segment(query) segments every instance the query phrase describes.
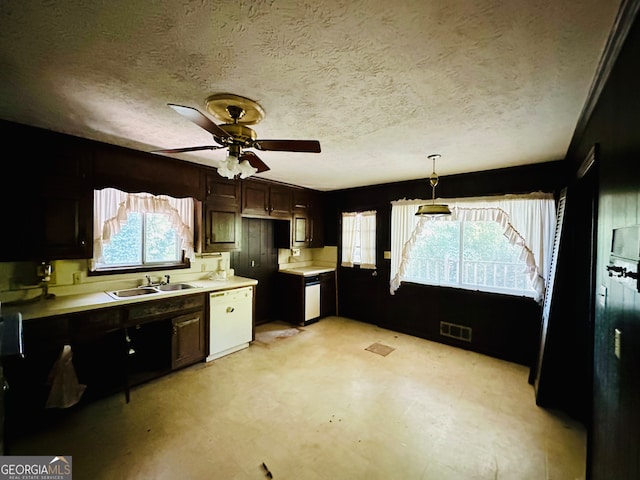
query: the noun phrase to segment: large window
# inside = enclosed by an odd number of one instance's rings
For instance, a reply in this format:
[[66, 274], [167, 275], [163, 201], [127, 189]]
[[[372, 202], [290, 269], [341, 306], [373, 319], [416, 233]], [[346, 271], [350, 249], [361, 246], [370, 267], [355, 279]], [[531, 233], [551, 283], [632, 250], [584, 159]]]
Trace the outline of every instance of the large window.
[[425, 200], [404, 200], [392, 202], [391, 294], [403, 283], [410, 282], [463, 288], [532, 297], [540, 302], [544, 296], [544, 288], [548, 275], [555, 222], [555, 203], [551, 194], [535, 193], [534, 194], [460, 199], [445, 199], [452, 212], [451, 216], [434, 219], [414, 216], [417, 206]]
[[193, 198], [179, 199], [166, 196], [156, 196], [145, 193], [131, 194], [114, 189], [106, 189], [94, 191], [94, 252], [93, 271], [121, 270], [135, 268], [158, 268], [184, 265], [193, 254]]
[[129, 212], [127, 219], [119, 233], [113, 236], [110, 241], [103, 248], [103, 261], [102, 266], [118, 267], [125, 266], [175, 263], [181, 260], [180, 240], [176, 229], [171, 224], [167, 215], [162, 213]]
[[473, 289], [523, 295], [533, 297], [535, 293], [528, 279], [526, 262], [520, 256], [521, 249], [517, 246], [510, 244], [499, 224], [491, 221], [434, 221], [428, 223], [422, 230], [411, 252], [407, 270], [403, 276], [403, 280], [426, 284], [454, 286]]

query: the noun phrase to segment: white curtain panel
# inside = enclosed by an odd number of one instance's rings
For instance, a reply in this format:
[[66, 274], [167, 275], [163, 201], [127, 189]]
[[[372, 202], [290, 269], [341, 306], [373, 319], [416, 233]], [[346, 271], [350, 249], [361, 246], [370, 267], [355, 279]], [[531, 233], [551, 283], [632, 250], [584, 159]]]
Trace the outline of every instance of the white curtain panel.
[[376, 211], [366, 211], [364, 212], [360, 212], [360, 222], [361, 260], [360, 264], [361, 268], [370, 269], [376, 269]]
[[465, 198], [437, 199], [435, 203], [444, 203], [448, 205], [453, 215], [432, 219], [415, 215], [418, 206], [431, 201], [421, 199], [392, 201], [391, 236], [391, 252], [390, 291], [392, 295], [399, 287], [406, 269], [411, 250], [421, 231], [421, 227], [432, 221], [494, 221], [500, 223], [509, 242], [522, 248], [521, 259], [525, 261], [530, 282], [536, 293], [536, 301], [540, 303], [544, 297], [545, 284], [549, 274], [556, 218], [556, 207], [553, 194], [536, 192], [528, 194]]
[[[354, 263], [359, 263], [361, 268], [372, 269], [376, 269], [376, 210], [371, 211], [357, 212], [342, 212], [342, 245], [341, 266], [348, 267], [353, 267]], [[360, 249], [360, 259], [356, 262], [354, 256], [359, 243]]]
[[133, 211], [148, 213], [168, 213], [172, 225], [177, 231], [182, 242], [181, 247], [185, 252], [185, 256], [194, 261], [195, 256], [194, 247], [194, 203], [192, 198], [175, 198], [163, 195], [156, 196], [148, 193], [129, 193], [111, 188], [107, 188], [100, 190], [94, 190], [94, 250], [93, 265], [102, 261], [103, 246], [122, 229], [122, 225], [127, 221], [128, 212]]

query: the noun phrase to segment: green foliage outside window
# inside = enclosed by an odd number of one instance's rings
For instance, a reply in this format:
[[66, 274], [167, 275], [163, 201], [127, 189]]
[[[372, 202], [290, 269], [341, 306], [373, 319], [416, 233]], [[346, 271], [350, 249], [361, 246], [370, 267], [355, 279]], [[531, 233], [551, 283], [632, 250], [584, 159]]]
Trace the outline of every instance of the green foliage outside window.
[[151, 213], [129, 212], [126, 220], [118, 234], [112, 237], [109, 243], [105, 245], [103, 252], [104, 266], [134, 266], [152, 263], [175, 262], [180, 259], [180, 241], [176, 231], [170, 223], [168, 215], [160, 213]]

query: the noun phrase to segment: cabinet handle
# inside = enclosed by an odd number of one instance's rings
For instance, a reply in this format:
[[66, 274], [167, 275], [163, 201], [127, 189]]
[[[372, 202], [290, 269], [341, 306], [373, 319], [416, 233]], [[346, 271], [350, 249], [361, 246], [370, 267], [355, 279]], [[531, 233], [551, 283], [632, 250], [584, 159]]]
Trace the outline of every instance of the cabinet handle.
[[174, 336], [177, 335], [178, 331], [177, 326], [174, 325], [172, 329], [172, 333]]

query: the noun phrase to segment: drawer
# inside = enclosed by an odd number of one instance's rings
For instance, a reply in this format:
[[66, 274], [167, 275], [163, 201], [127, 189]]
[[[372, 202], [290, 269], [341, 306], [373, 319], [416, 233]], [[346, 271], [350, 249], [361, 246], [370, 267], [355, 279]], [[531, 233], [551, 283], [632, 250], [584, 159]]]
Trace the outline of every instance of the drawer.
[[118, 329], [122, 327], [122, 309], [109, 309], [107, 310], [95, 310], [75, 316], [71, 317], [70, 324], [72, 335], [75, 339], [85, 339], [89, 337], [98, 336]]
[[205, 294], [192, 295], [182, 296], [174, 298], [162, 300], [146, 302], [128, 308], [128, 324], [138, 323], [141, 321], [152, 320], [173, 313], [186, 310], [203, 308], [205, 304]]

